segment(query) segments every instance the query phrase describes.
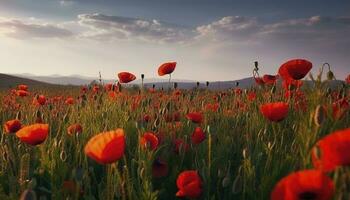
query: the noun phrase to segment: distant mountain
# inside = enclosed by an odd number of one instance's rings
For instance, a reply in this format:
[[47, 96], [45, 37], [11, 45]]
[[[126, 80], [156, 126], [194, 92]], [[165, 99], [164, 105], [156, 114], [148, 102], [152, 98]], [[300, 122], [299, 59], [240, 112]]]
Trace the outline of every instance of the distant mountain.
[[44, 86], [53, 86], [53, 84], [46, 83], [38, 81], [25, 78], [18, 77], [10, 75], [0, 73], [0, 89], [4, 89], [13, 88], [20, 84], [25, 84], [31, 87]]
[[[53, 75], [43, 76], [39, 76], [27, 73], [23, 73], [25, 74], [12, 74], [15, 76], [39, 81], [53, 84], [66, 85], [85, 85], [90, 84], [93, 80], [98, 81], [98, 77], [87, 77], [79, 75], [75, 75], [65, 76], [55, 74]], [[146, 79], [145, 78], [144, 83], [151, 83], [155, 82], [159, 83], [168, 82], [168, 79], [161, 79], [149, 78], [151, 79]], [[103, 83], [112, 83], [116, 81], [117, 80], [107, 79], [102, 79]], [[179, 82], [192, 82], [194, 81], [188, 80], [175, 79], [172, 81]], [[141, 84], [141, 79], [138, 79], [133, 82], [133, 84]]]

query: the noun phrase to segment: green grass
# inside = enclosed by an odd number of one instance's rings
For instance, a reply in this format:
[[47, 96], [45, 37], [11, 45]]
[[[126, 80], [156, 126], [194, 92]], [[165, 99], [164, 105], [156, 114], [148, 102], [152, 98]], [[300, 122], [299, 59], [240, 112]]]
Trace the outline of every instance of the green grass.
[[[105, 92], [94, 95], [88, 92], [86, 101], [69, 106], [62, 103], [50, 104], [40, 107], [32, 105], [32, 97], [10, 97], [22, 106], [17, 110], [3, 103], [0, 109], [0, 119], [2, 123], [20, 116], [22, 124], [33, 124], [38, 113], [50, 127], [49, 137], [43, 144], [33, 147], [21, 143], [14, 135], [0, 134], [0, 199], [17, 199], [24, 190], [33, 189], [38, 197], [45, 197], [49, 199], [177, 199], [175, 195], [177, 191], [176, 180], [178, 174], [184, 170], [198, 170], [203, 182], [203, 191], [201, 199], [268, 199], [275, 184], [283, 177], [294, 171], [312, 168], [310, 151], [319, 138], [336, 130], [347, 128], [350, 123], [349, 111], [341, 120], [332, 120], [331, 109], [321, 127], [317, 127], [313, 120], [315, 109], [320, 104], [330, 107], [331, 97], [326, 95], [327, 84], [316, 88], [307, 87], [303, 89], [306, 96], [306, 109], [302, 111], [295, 108], [294, 99], [290, 99], [290, 110], [287, 118], [278, 123], [268, 122], [259, 111], [260, 104], [273, 101], [288, 101], [283, 96], [283, 89], [279, 88], [271, 93], [271, 88], [251, 88], [257, 92], [257, 99], [252, 102], [248, 101], [244, 93], [240, 96], [235, 95], [232, 90], [226, 91], [227, 95], [219, 99], [220, 107], [217, 112], [205, 111], [205, 104], [214, 102], [214, 96], [219, 96], [220, 92], [201, 90], [183, 91], [179, 97], [167, 92], [153, 94], [142, 92], [142, 99], [136, 109], [132, 110], [133, 99], [139, 93], [125, 90], [121, 96], [111, 100]], [[126, 149], [124, 157], [119, 161], [109, 165], [101, 165], [90, 159], [83, 152], [84, 146], [93, 135], [105, 131], [113, 130], [122, 127], [126, 134]], [[199, 145], [191, 145], [190, 137], [196, 125], [188, 121], [184, 116], [190, 111], [202, 111], [206, 118], [200, 126], [206, 131], [207, 139]], [[331, 174], [335, 181], [337, 190], [334, 199], [348, 199], [350, 185], [346, 178], [350, 176], [348, 167], [344, 167]], [[139, 146], [139, 136], [147, 131], [160, 132], [165, 133], [164, 141], [156, 151], [144, 151]], [[160, 155], [169, 165], [169, 175], [159, 179], [152, 178], [151, 169], [153, 160]], [[58, 95], [78, 97], [79, 89], [52, 90], [47, 88], [31, 91], [51, 97]], [[164, 120], [164, 114], [179, 111], [182, 115], [181, 121], [182, 127], [173, 131]], [[173, 138], [184, 138], [190, 146], [190, 151], [178, 154], [173, 153]], [[72, 136], [67, 135], [67, 126], [79, 122], [83, 127], [83, 133]], [[73, 181], [76, 185], [76, 191], [67, 192], [62, 189], [63, 181]], [[140, 120], [145, 113], [152, 116], [151, 122], [145, 123]], [[10, 96], [5, 92], [1, 92], [0, 97], [4, 102]], [[244, 104], [244, 109], [236, 107], [237, 102]]]

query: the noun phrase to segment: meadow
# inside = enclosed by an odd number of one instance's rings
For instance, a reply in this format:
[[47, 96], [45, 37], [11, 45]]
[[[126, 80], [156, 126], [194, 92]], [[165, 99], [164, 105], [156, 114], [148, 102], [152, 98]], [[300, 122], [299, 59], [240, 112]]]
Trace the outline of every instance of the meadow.
[[[0, 199], [131, 199], [153, 200], [158, 199], [244, 199], [248, 200], [261, 199], [350, 199], [350, 114], [349, 109], [350, 77], [340, 85], [334, 87], [329, 84], [335, 77], [327, 66], [320, 67], [320, 73], [313, 76], [309, 73], [311, 67], [308, 61], [297, 59], [283, 64], [276, 74], [259, 76], [260, 70], [256, 62], [253, 70], [256, 83], [251, 88], [240, 88], [239, 82], [229, 90], [218, 91], [196, 88], [189, 90], [178, 89], [176, 83], [171, 82], [171, 75], [175, 70], [176, 63], [165, 63], [158, 68], [159, 76], [169, 76], [169, 84], [164, 89], [146, 88], [141, 86], [139, 91], [126, 86], [137, 78], [132, 73], [121, 72], [117, 83], [85, 86], [67, 89], [33, 88], [23, 85], [1, 92], [0, 122], [3, 126], [0, 136]], [[312, 84], [303, 84], [304, 77], [311, 80]]]

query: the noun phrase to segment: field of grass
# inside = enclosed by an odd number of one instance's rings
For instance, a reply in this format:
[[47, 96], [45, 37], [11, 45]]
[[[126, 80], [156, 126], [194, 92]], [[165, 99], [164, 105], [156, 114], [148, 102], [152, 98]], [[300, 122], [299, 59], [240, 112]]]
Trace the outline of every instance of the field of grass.
[[[26, 199], [34, 195], [39, 199], [179, 199], [177, 180], [182, 171], [195, 170], [199, 177], [198, 185], [184, 184], [190, 191], [183, 198], [195, 199], [269, 199], [277, 183], [283, 178], [294, 172], [317, 168], [311, 158], [313, 148], [320, 139], [338, 130], [343, 130], [350, 127], [350, 116], [349, 107], [338, 101], [349, 101], [349, 84], [330, 90], [326, 81], [315, 80], [315, 86], [305, 86], [300, 89], [286, 90], [279, 85], [255, 86], [245, 90], [239, 89], [239, 85], [224, 91], [167, 89], [160, 91], [145, 89], [138, 91], [120, 88], [105, 88], [101, 84], [84, 92], [77, 88], [53, 90], [49, 88], [28, 90], [30, 94], [24, 97], [17, 96], [14, 90], [0, 92], [1, 105], [0, 112], [0, 120], [4, 125], [8, 120], [19, 119], [23, 127], [40, 122], [49, 126], [48, 136], [42, 143], [34, 145], [24, 142], [14, 133], [7, 133], [3, 128], [0, 135], [0, 199]], [[98, 162], [87, 155], [85, 147], [90, 139], [97, 134], [115, 130], [119, 128], [124, 129], [125, 149], [121, 157], [108, 164]], [[350, 168], [345, 165], [350, 164], [350, 146], [347, 146], [348, 151], [337, 152], [346, 158], [337, 168], [324, 174], [332, 180], [334, 187], [331, 197], [335, 199], [350, 199]], [[288, 112], [284, 119], [274, 122], [265, 117], [261, 110], [261, 105], [272, 102], [287, 102]], [[67, 131], [68, 127], [74, 124], [80, 124], [83, 131]], [[298, 199], [322, 199], [306, 192]], [[203, 118], [199, 124], [188, 113], [199, 113]], [[148, 132], [153, 133], [156, 137], [149, 140], [143, 136]], [[193, 135], [196, 127], [201, 128], [205, 134]], [[38, 102], [38, 94], [45, 96], [45, 101], [42, 105]], [[190, 197], [191, 190], [196, 190], [201, 194]], [[67, 97], [73, 97], [73, 104], [66, 103]], [[110, 146], [109, 152], [121, 146]], [[349, 136], [342, 144], [349, 145]], [[310, 191], [320, 195], [324, 191]], [[335, 106], [341, 110], [335, 112]], [[102, 148], [100, 144], [94, 148]]]

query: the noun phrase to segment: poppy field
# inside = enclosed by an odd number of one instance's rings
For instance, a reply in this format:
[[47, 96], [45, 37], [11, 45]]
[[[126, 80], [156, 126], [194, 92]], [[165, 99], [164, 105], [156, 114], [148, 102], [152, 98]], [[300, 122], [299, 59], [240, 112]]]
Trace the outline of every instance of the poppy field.
[[[32, 88], [24, 84], [1, 92], [0, 118], [2, 126], [0, 137], [0, 199], [100, 199], [145, 200], [168, 199], [247, 199], [296, 200], [329, 199], [350, 200], [350, 75], [335, 86], [330, 83], [337, 80], [327, 63], [322, 66], [313, 66], [312, 62], [302, 59], [295, 59], [284, 62], [273, 75], [263, 74], [256, 61], [252, 67], [254, 85], [248, 88], [240, 88], [239, 82], [227, 90], [208, 90], [210, 82], [206, 82], [207, 89], [194, 86], [191, 90], [179, 89], [171, 77], [181, 65], [171, 61], [154, 68], [160, 77], [169, 80], [162, 89], [140, 85], [138, 90], [129, 87], [136, 78], [144, 79], [144, 75], [137, 75], [130, 72], [117, 72], [116, 82], [77, 87], [68, 89]], [[317, 69], [317, 74], [311, 73], [310, 69]]]

